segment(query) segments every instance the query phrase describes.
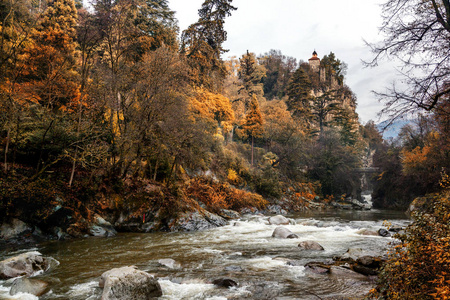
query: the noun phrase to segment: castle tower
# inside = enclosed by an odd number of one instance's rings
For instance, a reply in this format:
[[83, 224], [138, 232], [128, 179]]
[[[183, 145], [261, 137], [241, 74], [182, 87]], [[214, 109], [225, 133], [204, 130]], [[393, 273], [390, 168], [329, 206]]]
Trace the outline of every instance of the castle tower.
[[318, 72], [319, 72], [320, 66], [320, 58], [318, 58], [317, 53], [314, 49], [314, 52], [311, 54], [313, 55], [308, 61], [310, 66], [313, 71]]

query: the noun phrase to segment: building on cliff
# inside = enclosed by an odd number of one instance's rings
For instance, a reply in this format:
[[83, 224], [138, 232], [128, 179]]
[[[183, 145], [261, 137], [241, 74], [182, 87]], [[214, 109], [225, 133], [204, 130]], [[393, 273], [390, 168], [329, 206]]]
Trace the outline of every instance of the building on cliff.
[[356, 110], [356, 97], [349, 87], [344, 84], [344, 72], [345, 64], [336, 59], [332, 52], [321, 61], [315, 49], [310, 59], [308, 59], [308, 63], [303, 65], [307, 72], [311, 82], [310, 102], [311, 112], [314, 117], [311, 126], [314, 131], [322, 131], [324, 127], [337, 127], [341, 129], [344, 127], [352, 134], [357, 134], [359, 126], [358, 117]]

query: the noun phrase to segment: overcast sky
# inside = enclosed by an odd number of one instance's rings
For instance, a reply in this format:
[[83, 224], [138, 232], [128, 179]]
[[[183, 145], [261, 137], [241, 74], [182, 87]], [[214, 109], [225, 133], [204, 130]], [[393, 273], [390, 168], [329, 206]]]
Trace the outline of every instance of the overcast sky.
[[[382, 21], [380, 16], [381, 12], [380, 4], [386, 0], [233, 0], [232, 4], [238, 8], [232, 15], [226, 19], [225, 28], [228, 34], [228, 39], [223, 47], [230, 50], [223, 58], [234, 56], [240, 57], [248, 50], [258, 55], [267, 52], [272, 49], [279, 50], [285, 55], [306, 61], [311, 57], [312, 53], [315, 49], [320, 58], [333, 51], [338, 59], [347, 63], [348, 67], [346, 78], [346, 84], [357, 94], [358, 104], [357, 111], [363, 124], [371, 119], [377, 121], [377, 113], [381, 110], [382, 106], [371, 92], [372, 90], [383, 91], [394, 79], [395, 68], [388, 62], [376, 68], [364, 68], [360, 60], [369, 60], [372, 56], [369, 48], [365, 46], [363, 40], [374, 42], [380, 40], [379, 28]], [[181, 31], [198, 20], [198, 10], [205, 0], [169, 0], [169, 5], [176, 13]]]

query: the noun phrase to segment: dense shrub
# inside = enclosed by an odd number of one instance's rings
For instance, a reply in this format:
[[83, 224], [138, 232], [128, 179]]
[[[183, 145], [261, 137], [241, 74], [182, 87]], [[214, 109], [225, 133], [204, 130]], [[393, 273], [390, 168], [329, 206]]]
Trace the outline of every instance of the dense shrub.
[[191, 180], [185, 190], [186, 196], [195, 200], [201, 203], [209, 210], [213, 212], [218, 212], [223, 209], [228, 209], [239, 210], [243, 208], [247, 208], [254, 207], [262, 210], [267, 205], [267, 201], [263, 199], [260, 195], [253, 193], [237, 189], [232, 187], [228, 184], [214, 181], [208, 178], [199, 177]]
[[415, 209], [412, 214], [414, 222], [406, 230], [405, 234], [400, 236], [400, 243], [394, 247], [389, 259], [380, 275], [378, 287], [373, 292], [374, 298], [389, 299], [449, 299], [450, 295], [450, 190], [447, 190], [439, 194], [433, 194], [417, 199], [413, 202]]

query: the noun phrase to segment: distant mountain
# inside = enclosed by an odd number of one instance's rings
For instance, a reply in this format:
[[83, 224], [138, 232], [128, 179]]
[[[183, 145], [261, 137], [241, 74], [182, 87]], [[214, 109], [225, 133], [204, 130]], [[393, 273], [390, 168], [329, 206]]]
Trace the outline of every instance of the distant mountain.
[[413, 122], [414, 121], [406, 119], [404, 120], [396, 120], [385, 129], [385, 128], [389, 123], [389, 121], [384, 121], [376, 125], [377, 129], [381, 132], [383, 137], [385, 140], [394, 139], [399, 135], [400, 131], [404, 126]]

